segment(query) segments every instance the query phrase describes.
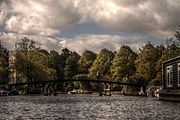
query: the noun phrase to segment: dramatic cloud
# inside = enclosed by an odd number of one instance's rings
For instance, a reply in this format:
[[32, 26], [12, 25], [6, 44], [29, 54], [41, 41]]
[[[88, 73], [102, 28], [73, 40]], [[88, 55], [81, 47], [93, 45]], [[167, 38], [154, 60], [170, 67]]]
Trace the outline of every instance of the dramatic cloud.
[[[0, 28], [3, 24], [4, 26], [4, 22], [7, 17], [7, 14], [4, 10], [8, 8], [9, 5], [7, 4], [9, 3], [8, 0], [7, 1], [3, 0], [1, 0], [0, 3]], [[8, 10], [7, 9], [7, 11], [8, 11]]]
[[103, 27], [107, 29], [121, 31], [121, 32], [125, 32], [143, 34], [150, 36], [161, 38], [162, 36], [169, 35], [175, 30], [180, 23], [180, 4], [179, 0], [173, 0], [175, 1], [169, 0], [132, 0], [107, 0], [106, 2], [102, 1], [98, 1], [97, 4], [93, 4], [92, 9], [87, 9], [91, 16], [95, 21]]
[[47, 36], [56, 34], [60, 33], [60, 31], [78, 23], [80, 19], [80, 16], [75, 7], [73, 3], [66, 0], [56, 1], [58, 0], [30, 0], [26, 1], [22, 0], [12, 0], [8, 7], [10, 7], [2, 10], [7, 12], [7, 9], [9, 9], [8, 14], [9, 12], [9, 17], [6, 21], [5, 26], [5, 30], [9, 31], [10, 32], [14, 32], [22, 34], [27, 34], [40, 35]]
[[60, 40], [57, 39], [59, 38], [54, 38], [42, 36], [32, 35], [24, 35], [13, 33], [6, 33], [2, 32], [1, 34], [0, 32], [0, 40], [4, 46], [11, 50], [12, 50], [16, 47], [14, 47], [16, 43], [20, 42], [21, 39], [25, 37], [26, 37], [35, 41], [36, 42], [36, 46], [41, 48], [43, 49], [52, 50], [56, 50], [60, 52], [61, 48], [62, 49], [60, 44]]
[[15, 48], [14, 47], [15, 43], [19, 42], [23, 37], [27, 37], [35, 41], [37, 46], [43, 49], [51, 50], [55, 50], [59, 52], [64, 48], [67, 48], [73, 51], [75, 51], [79, 53], [80, 54], [85, 50], [89, 50], [93, 51], [97, 53], [103, 48], [106, 48], [113, 51], [118, 51], [122, 45], [126, 45], [130, 46], [133, 50], [137, 51], [140, 48], [145, 44], [148, 42], [143, 40], [146, 39], [139, 36], [133, 37], [123, 37], [115, 35], [103, 35], [89, 34], [85, 34], [79, 35], [73, 38], [62, 38], [58, 37], [54, 38], [38, 36], [34, 35], [23, 35], [12, 33], [1, 33], [0, 36], [0, 41], [2, 41], [3, 45], [9, 49], [11, 50]]
[[[11, 0], [11, 2], [6, 2], [10, 5], [4, 11], [8, 9], [9, 15], [9, 19], [6, 20], [5, 28], [7, 31], [28, 34], [44, 35], [48, 36], [60, 33], [62, 30], [70, 27], [76, 24], [89, 21], [93, 21], [99, 24], [106, 29], [115, 30], [122, 32], [138, 33], [156, 37], [162, 35], [167, 35], [171, 32], [176, 29], [177, 25], [180, 24], [180, 2], [177, 0], [145, 0], [106, 0], [108, 1], [100, 0], [93, 1], [83, 0], [37, 0], [30, 0], [26, 1], [22, 0]], [[3, 19], [1, 14], [0, 19]]]
[[0, 11], [0, 27], [2, 25], [5, 18], [4, 13]]
[[[159, 39], [163, 39], [171, 35], [177, 28], [180, 23], [180, 4], [179, 0], [121, 0], [94, 0], [96, 1], [90, 0], [2, 0], [0, 3], [0, 31], [2, 32], [0, 38], [6, 38], [6, 44], [11, 44], [16, 43], [17, 37], [24, 36], [28, 36], [33, 38], [37, 43], [39, 45], [44, 48], [52, 49], [56, 48], [58, 50], [62, 49], [62, 47], [67, 47], [71, 49], [75, 50], [81, 53], [84, 49], [88, 49], [94, 51], [98, 51], [102, 48], [108, 48], [111, 50], [115, 50], [119, 49], [119, 46], [125, 44], [129, 45], [135, 49], [136, 49], [144, 43], [145, 38]], [[60, 36], [62, 31], [66, 29], [72, 29], [70, 28], [77, 24], [88, 23], [86, 22], [91, 22], [95, 23], [105, 29], [122, 33], [125, 33], [132, 36], [126, 37], [108, 35], [94, 35], [85, 31], [83, 32], [87, 35], [77, 35], [73, 38], [60, 38], [56, 36]], [[140, 40], [138, 42], [136, 36], [140, 36]]]
[[84, 50], [90, 50], [98, 53], [102, 48], [106, 48], [113, 51], [118, 51], [122, 45], [127, 45], [131, 47], [132, 49], [136, 51], [144, 45], [147, 41], [145, 43], [144, 38], [140, 37], [123, 37], [115, 35], [102, 35], [88, 34], [84, 34], [86, 35], [81, 35], [77, 36], [74, 38], [73, 39], [61, 38], [62, 42], [61, 43], [62, 48], [70, 48], [68, 49], [76, 51], [81, 54]]

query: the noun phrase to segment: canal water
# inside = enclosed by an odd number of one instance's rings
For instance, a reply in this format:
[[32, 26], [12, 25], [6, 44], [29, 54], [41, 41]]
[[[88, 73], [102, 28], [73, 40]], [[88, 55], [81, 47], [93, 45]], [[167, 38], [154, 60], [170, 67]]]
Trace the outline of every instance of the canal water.
[[66, 95], [50, 96], [14, 96], [0, 97], [0, 120], [38, 120], [57, 120], [61, 119], [66, 120], [120, 120], [180, 120], [180, 103], [169, 102], [159, 101], [154, 98], [146, 97], [122, 96], [121, 95], [107, 96], [100, 97], [96, 95], [70, 95]]

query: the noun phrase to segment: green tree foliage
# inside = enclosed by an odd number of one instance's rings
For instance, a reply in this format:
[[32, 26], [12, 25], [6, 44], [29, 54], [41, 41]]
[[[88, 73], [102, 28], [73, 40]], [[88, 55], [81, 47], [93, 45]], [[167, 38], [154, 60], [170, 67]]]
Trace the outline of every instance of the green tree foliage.
[[136, 70], [134, 61], [136, 60], [137, 54], [131, 50], [131, 48], [127, 46], [123, 46], [119, 49], [121, 50], [117, 53], [116, 54], [114, 59], [112, 65], [111, 69], [112, 77], [117, 80], [121, 80], [125, 77], [127, 76], [125, 75], [131, 76], [135, 73], [135, 69]]
[[[74, 76], [78, 74], [78, 63], [80, 56], [75, 52], [71, 52], [69, 56], [67, 58], [65, 62], [64, 73], [64, 78], [66, 79], [70, 79], [74, 77]], [[65, 91], [68, 91], [73, 89], [74, 85], [74, 83], [72, 82], [64, 82], [62, 87], [63, 87]]]
[[34, 50], [35, 48], [34, 44], [35, 42], [34, 41], [29, 39], [25, 37], [22, 39], [21, 38], [21, 42], [16, 44], [16, 50], [21, 50], [19, 51], [23, 52], [27, 54], [28, 51], [30, 50]]
[[50, 78], [50, 80], [55, 79], [55, 75], [56, 71], [53, 69], [48, 67], [48, 56], [41, 52], [37, 49], [36, 50], [30, 51], [28, 51], [28, 55], [30, 59], [29, 58], [30, 72], [30, 77], [31, 81], [45, 80], [49, 80]]
[[154, 84], [161, 84], [162, 82], [162, 62], [172, 58], [176, 57], [180, 55], [180, 24], [179, 27], [177, 31], [175, 32], [174, 37], [176, 38], [171, 37], [167, 39], [166, 38], [166, 43], [167, 47], [166, 48], [163, 46], [164, 47], [162, 53], [161, 57], [158, 61], [157, 66], [156, 68], [157, 72], [156, 78], [151, 82]]
[[151, 44], [149, 43], [145, 45], [142, 49], [138, 55], [138, 56], [135, 62], [136, 68], [136, 77], [142, 80], [146, 80], [143, 82], [148, 82], [148, 83], [156, 77], [156, 65], [159, 58], [158, 54], [157, 53], [157, 52], [156, 48]]
[[174, 42], [171, 42], [174, 40], [171, 38], [166, 40], [168, 41], [168, 45], [166, 49], [164, 46], [163, 50], [164, 49], [162, 52], [162, 54], [158, 61], [156, 68], [157, 73], [156, 78], [151, 82], [154, 84], [161, 84], [162, 82], [162, 62], [172, 58], [176, 57], [180, 55], [180, 47], [176, 46], [179, 44], [175, 43], [178, 41]]
[[29, 77], [31, 77], [30, 74], [31, 74], [30, 71], [30, 67], [32, 66], [30, 61], [30, 57], [29, 56], [28, 51], [33, 50], [35, 50], [34, 41], [31, 40], [25, 37], [26, 38], [21, 39], [21, 42], [20, 42], [16, 44], [15, 59], [14, 69], [19, 72], [15, 74], [19, 74], [23, 75], [23, 79], [25, 76], [26, 78], [22, 80], [24, 81], [27, 80], [29, 82], [31, 78]]
[[110, 68], [112, 64], [112, 59], [113, 61], [114, 56], [113, 52], [108, 50], [109, 49], [104, 48], [106, 49], [102, 49], [97, 57], [94, 62], [91, 68], [90, 69], [90, 74], [89, 72], [90, 77], [97, 78], [97, 73], [98, 75], [98, 76], [105, 77], [110, 76]]
[[0, 57], [0, 82], [7, 82], [8, 76], [10, 72], [9, 73], [9, 68], [7, 64], [2, 57], [1, 59]]
[[79, 68], [79, 73], [84, 74], [88, 74], [88, 71], [91, 67], [93, 63], [96, 58], [96, 54], [91, 51], [85, 50], [82, 55], [78, 62]]
[[65, 77], [66, 79], [71, 78], [75, 75], [78, 74], [78, 62], [80, 58], [80, 54], [79, 56], [76, 52], [72, 52], [71, 55], [70, 54], [66, 60], [64, 71]]
[[61, 55], [60, 53], [62, 63], [61, 64], [65, 66], [66, 59], [72, 54], [72, 52], [66, 48], [64, 48], [61, 53]]
[[49, 79], [53, 77], [51, 75], [55, 73], [56, 72], [52, 69], [48, 68], [48, 59], [47, 55], [46, 55], [39, 50], [40, 49], [35, 48], [34, 44], [35, 42], [27, 38], [23, 38], [20, 43], [16, 44], [15, 59], [14, 65], [13, 65], [15, 70], [17, 71], [18, 76], [22, 76], [20, 77], [22, 78], [18, 77], [20, 79], [19, 83], [21, 81], [25, 81], [30, 82], [40, 80]]
[[63, 75], [64, 77], [63, 72], [63, 68], [61, 68], [61, 64], [63, 63], [60, 63], [64, 61], [61, 61], [61, 57], [58, 52], [57, 52], [53, 50], [54, 51], [50, 51], [50, 53], [48, 55], [48, 67], [53, 69], [56, 70], [56, 77], [54, 78], [59, 79], [63, 79]]
[[59, 68], [60, 66], [60, 71], [64, 72], [63, 73], [62, 79], [63, 78], [65, 77], [65, 73], [64, 69], [65, 71], [66, 62], [67, 58], [72, 54], [72, 52], [66, 48], [65, 48], [61, 51], [60, 58], [60, 63]]
[[161, 76], [162, 72], [162, 58], [161, 60], [164, 50], [167, 49], [163, 46], [161, 45], [156, 47], [158, 59], [155, 69], [156, 69], [156, 78], [151, 81], [153, 84], [160, 84], [161, 83], [162, 75]]

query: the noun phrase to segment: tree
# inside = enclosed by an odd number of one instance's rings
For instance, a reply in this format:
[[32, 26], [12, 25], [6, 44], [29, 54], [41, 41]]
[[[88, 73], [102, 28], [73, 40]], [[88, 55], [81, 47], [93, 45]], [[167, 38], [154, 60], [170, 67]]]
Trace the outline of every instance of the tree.
[[7, 84], [8, 80], [7, 81], [8, 77], [8, 76], [10, 72], [9, 73], [9, 68], [7, 64], [3, 58], [0, 58], [0, 82], [4, 83], [5, 81]]
[[19, 82], [23, 82], [21, 81], [27, 82], [25, 81], [30, 82], [40, 80], [50, 79], [48, 78], [53, 76], [50, 75], [52, 75], [56, 72], [52, 69], [48, 68], [48, 62], [47, 55], [40, 51], [39, 49], [35, 48], [34, 43], [35, 43], [34, 41], [27, 38], [23, 38], [17, 45], [16, 43], [15, 59], [14, 64], [13, 66], [17, 73], [16, 73], [19, 77], [16, 78], [20, 80]]
[[[91, 68], [90, 69], [90, 74], [89, 72], [90, 77], [92, 77], [96, 78], [99, 76], [104, 77], [109, 77], [110, 75], [110, 66], [112, 65], [112, 61], [114, 57], [114, 56], [113, 52], [108, 50], [109, 49], [104, 48], [106, 49], [102, 49], [97, 57], [94, 62]], [[98, 73], [98, 76], [97, 75]]]
[[167, 38], [166, 41], [167, 45], [166, 43], [167, 47], [165, 48], [164, 46], [163, 51], [161, 57], [158, 61], [157, 66], [156, 68], [157, 72], [156, 78], [152, 81], [154, 84], [161, 84], [162, 82], [162, 62], [172, 58], [176, 57], [180, 55], [180, 24], [179, 27], [177, 31], [175, 32], [174, 37]]
[[20, 42], [15, 45], [16, 47], [15, 58], [15, 62], [14, 66], [17, 72], [18, 71], [17, 75], [18, 74], [22, 74], [25, 78], [26, 77], [28, 82], [30, 82], [31, 77], [30, 74], [30, 66], [31, 68], [30, 59], [31, 59], [28, 53], [28, 51], [33, 50], [35, 50], [34, 41], [29, 39], [25, 37], [26, 38], [21, 39], [21, 42]]
[[34, 44], [35, 42], [34, 41], [29, 39], [25, 37], [24, 38], [20, 40], [22, 41], [18, 43], [14, 46], [16, 46], [16, 50], [20, 50], [21, 52], [25, 52], [26, 53], [30, 50], [34, 50], [35, 48]]
[[75, 75], [78, 74], [78, 62], [80, 58], [80, 57], [76, 52], [72, 52], [70, 56], [66, 59], [66, 62], [64, 70], [65, 77], [66, 79], [71, 78]]
[[153, 84], [161, 84], [162, 82], [162, 65], [163, 61], [165, 61], [172, 58], [176, 57], [180, 55], [180, 48], [176, 45], [178, 44], [171, 43], [173, 44], [168, 44], [170, 45], [166, 47], [168, 48], [163, 48], [164, 50], [163, 49], [162, 54], [157, 63], [156, 68], [157, 74], [155, 79], [152, 80]]
[[58, 52], [57, 52], [53, 50], [52, 52], [51, 50], [48, 56], [48, 67], [53, 69], [56, 70], [56, 78], [60, 80], [61, 78], [62, 80], [64, 75], [63, 74], [63, 69], [61, 69], [61, 64], [62, 60], [61, 62], [61, 57]]
[[31, 59], [29, 60], [30, 68], [30, 81], [35, 81], [33, 82], [37, 81], [50, 80], [57, 78], [55, 76], [56, 72], [53, 68], [49, 68], [48, 65], [48, 56], [45, 54], [36, 49], [37, 50], [28, 51], [28, 54]]
[[156, 75], [155, 79], [152, 80], [152, 83], [155, 84], [160, 84], [161, 83], [162, 75], [162, 58], [161, 60], [164, 50], [167, 49], [163, 46], [161, 45], [156, 47], [158, 59], [155, 69], [156, 69]]
[[[61, 61], [63, 61], [65, 63], [66, 59], [72, 54], [72, 52], [66, 48], [64, 48], [61, 53], [60, 55], [61, 57]], [[63, 65], [65, 66], [65, 64]]]
[[60, 62], [59, 67], [61, 72], [63, 73], [61, 77], [62, 78], [64, 79], [65, 75], [65, 70], [64, 72], [65, 69], [66, 61], [68, 57], [72, 54], [72, 52], [66, 48], [64, 48], [61, 53], [60, 56]]
[[114, 60], [113, 60], [111, 69], [112, 77], [117, 80], [121, 80], [125, 77], [131, 76], [135, 73], [135, 69], [136, 70], [134, 61], [136, 60], [137, 54], [131, 50], [131, 48], [127, 46], [123, 46], [119, 49], [121, 50], [117, 53], [116, 54]]
[[149, 43], [145, 45], [142, 49], [138, 55], [138, 56], [135, 62], [136, 68], [136, 77], [142, 80], [146, 80], [143, 82], [147, 82], [148, 83], [156, 77], [156, 65], [159, 58], [158, 53], [157, 55], [157, 51], [156, 48], [151, 44]]
[[79, 68], [79, 72], [82, 74], [88, 74], [88, 72], [93, 63], [96, 58], [96, 54], [91, 51], [85, 50], [82, 55], [78, 62]]

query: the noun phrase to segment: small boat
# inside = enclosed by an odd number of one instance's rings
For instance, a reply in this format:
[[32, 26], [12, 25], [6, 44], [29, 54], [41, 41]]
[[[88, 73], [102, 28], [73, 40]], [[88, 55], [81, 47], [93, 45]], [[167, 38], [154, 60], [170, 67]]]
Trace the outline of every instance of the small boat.
[[5, 90], [0, 90], [0, 96], [6, 96], [10, 95], [10, 92]]
[[91, 94], [93, 93], [89, 91], [79, 90], [73, 90], [67, 93], [70, 94]]

